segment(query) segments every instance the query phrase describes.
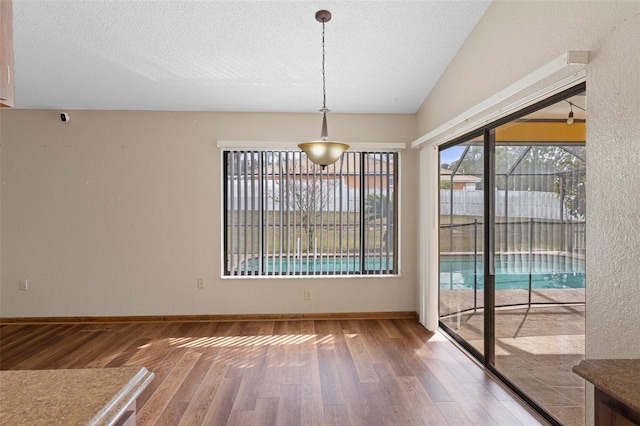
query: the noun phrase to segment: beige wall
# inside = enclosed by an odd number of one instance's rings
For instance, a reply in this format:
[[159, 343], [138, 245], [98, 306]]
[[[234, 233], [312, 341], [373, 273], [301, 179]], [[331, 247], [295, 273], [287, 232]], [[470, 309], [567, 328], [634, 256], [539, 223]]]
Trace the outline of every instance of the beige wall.
[[[1, 229], [2, 273], [0, 317], [139, 315], [158, 315], [404, 311], [417, 311], [416, 266], [416, 242], [412, 235], [417, 223], [416, 188], [417, 161], [410, 151], [401, 153], [401, 278], [221, 279], [221, 159], [216, 140], [301, 141], [315, 138], [320, 129], [320, 114], [198, 113], [95, 111], [69, 111], [71, 119], [67, 124], [59, 122], [58, 111], [32, 110], [12, 110], [1, 112], [2, 158]], [[344, 115], [332, 114], [329, 119], [331, 136], [353, 142], [410, 142], [415, 134], [415, 115]], [[18, 290], [20, 279], [29, 279], [28, 292]], [[196, 289], [196, 277], [205, 277], [206, 289]], [[305, 302], [303, 289], [312, 289], [313, 299]]]
[[587, 131], [587, 204], [588, 212], [587, 243], [589, 257], [587, 263], [587, 356], [594, 358], [640, 358], [640, 263], [637, 258], [640, 248], [640, 173], [638, 169], [640, 162], [640, 2], [636, 2], [635, 14], [618, 23], [616, 29], [606, 36], [598, 47], [589, 68], [587, 92], [589, 109]]
[[[3, 111], [4, 110], [0, 109], [0, 243], [2, 239], [2, 225], [1, 227], [2, 219], [2, 199], [1, 195], [2, 187], [1, 179], [2, 161], [2, 119]], [[0, 306], [1, 304], [1, 298], [2, 294], [1, 289], [2, 287], [1, 282], [2, 260], [2, 256], [1, 243], [0, 246]], [[1, 305], [0, 307], [0, 315], [1, 313]]]

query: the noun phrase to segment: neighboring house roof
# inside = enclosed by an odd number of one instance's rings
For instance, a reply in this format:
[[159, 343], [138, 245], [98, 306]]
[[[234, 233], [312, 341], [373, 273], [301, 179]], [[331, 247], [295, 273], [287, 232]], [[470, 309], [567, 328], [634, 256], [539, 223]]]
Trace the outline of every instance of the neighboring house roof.
[[[457, 174], [453, 176], [453, 183], [478, 183], [482, 181], [482, 178], [476, 176], [470, 175], [461, 174]], [[445, 181], [450, 181], [451, 179], [452, 171], [444, 168], [440, 168], [440, 180]]]
[[[293, 154], [289, 153], [288, 161], [284, 160], [287, 158], [283, 152], [282, 157], [282, 162], [277, 160], [266, 166], [265, 175], [279, 175], [281, 166], [283, 172], [297, 174], [301, 173], [304, 174], [316, 172], [320, 174], [321, 167], [305, 160], [301, 161], [298, 153]], [[336, 174], [348, 175], [360, 174], [361, 165], [359, 155], [350, 155], [348, 153], [335, 163], [326, 167], [322, 172], [329, 175]], [[393, 157], [386, 154], [382, 156], [374, 154], [365, 156], [365, 169], [367, 175], [385, 174], [394, 170]]]

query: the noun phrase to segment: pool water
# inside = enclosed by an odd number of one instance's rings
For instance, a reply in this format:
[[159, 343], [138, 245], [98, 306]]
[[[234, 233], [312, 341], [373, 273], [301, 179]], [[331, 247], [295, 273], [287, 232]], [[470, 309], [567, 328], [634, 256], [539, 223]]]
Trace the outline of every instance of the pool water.
[[[302, 273], [352, 274], [360, 272], [360, 258], [353, 256], [348, 257], [344, 256], [338, 256], [334, 257], [326, 257], [313, 259], [301, 258], [266, 259], [263, 264], [266, 274], [283, 274], [287, 273], [291, 274]], [[393, 259], [389, 258], [371, 257], [366, 257], [364, 267], [366, 272], [387, 274], [393, 272]], [[257, 260], [247, 262], [246, 268], [250, 271], [258, 271], [259, 265]], [[239, 270], [244, 271], [245, 265], [242, 265]]]
[[[496, 257], [495, 276], [496, 289], [528, 289], [530, 274], [533, 289], [552, 289], [585, 288], [585, 273], [584, 260], [554, 255], [542, 255], [534, 256], [530, 266], [528, 255], [514, 255]], [[482, 257], [478, 256], [476, 263], [471, 256], [442, 256], [440, 262], [440, 289], [474, 289], [474, 279], [478, 289], [484, 289], [483, 264]]]
[[[497, 256], [495, 271], [496, 289], [528, 289], [530, 274], [533, 289], [548, 289], [585, 288], [584, 260], [554, 255], [536, 255], [529, 264], [528, 255]], [[351, 274], [360, 272], [360, 257], [329, 257], [313, 259], [292, 258], [286, 259], [266, 259], [263, 265], [267, 274], [300, 274], [315, 273], [338, 274]], [[479, 290], [484, 288], [483, 265], [482, 256], [477, 256], [475, 263], [473, 256], [442, 256], [440, 262], [440, 289], [473, 289], [475, 284]], [[371, 273], [393, 273], [393, 260], [389, 258], [367, 257], [365, 261], [365, 271]], [[256, 272], [259, 266], [257, 261], [250, 261], [243, 265], [238, 270]]]

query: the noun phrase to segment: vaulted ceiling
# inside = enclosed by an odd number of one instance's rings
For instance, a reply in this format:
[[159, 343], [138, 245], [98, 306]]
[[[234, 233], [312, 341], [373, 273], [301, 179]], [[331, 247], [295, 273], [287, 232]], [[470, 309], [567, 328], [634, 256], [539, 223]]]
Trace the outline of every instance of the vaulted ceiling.
[[15, 102], [17, 108], [128, 110], [301, 112], [316, 112], [322, 105], [321, 43], [322, 25], [314, 19], [317, 10], [328, 9], [334, 17], [326, 25], [326, 70], [327, 106], [336, 113], [415, 113], [487, 8], [490, 1], [248, 1], [202, 1], [48, 0], [14, 0]]

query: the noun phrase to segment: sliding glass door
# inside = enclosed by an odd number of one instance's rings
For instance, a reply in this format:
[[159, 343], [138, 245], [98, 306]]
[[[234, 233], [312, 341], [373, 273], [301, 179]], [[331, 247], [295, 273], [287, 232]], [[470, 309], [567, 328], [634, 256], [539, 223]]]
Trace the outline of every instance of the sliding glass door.
[[554, 423], [581, 424], [584, 418], [584, 385], [571, 371], [571, 367], [584, 358], [585, 280], [584, 272], [586, 209], [585, 199], [586, 155], [586, 98], [583, 86], [565, 93], [441, 148], [440, 154], [440, 320], [443, 328]]
[[440, 260], [440, 320], [445, 326], [459, 334], [479, 355], [484, 354], [484, 215], [485, 208], [483, 187], [484, 165], [484, 145], [482, 135], [471, 137], [467, 140], [440, 152], [440, 233], [439, 238]]

